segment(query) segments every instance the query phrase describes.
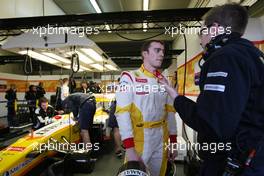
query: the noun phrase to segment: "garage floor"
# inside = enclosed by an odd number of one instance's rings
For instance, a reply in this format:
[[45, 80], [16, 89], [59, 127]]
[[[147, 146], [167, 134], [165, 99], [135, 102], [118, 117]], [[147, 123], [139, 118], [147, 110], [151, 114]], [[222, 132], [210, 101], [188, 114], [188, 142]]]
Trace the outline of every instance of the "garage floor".
[[94, 171], [90, 174], [74, 174], [77, 176], [82, 176], [86, 175], [93, 176], [115, 176], [118, 171], [119, 167], [122, 165], [123, 161], [123, 159], [120, 159], [116, 158], [114, 152], [109, 154], [104, 155], [96, 161]]
[[[119, 159], [115, 157], [114, 153], [110, 153], [108, 154], [107, 154], [98, 159], [98, 161], [96, 162], [94, 171], [90, 174], [75, 174], [75, 176], [112, 176], [116, 176], [117, 173], [119, 168], [122, 164], [123, 163], [123, 159]], [[183, 164], [177, 164], [177, 172], [176, 176], [185, 176], [183, 170]]]
[[[95, 164], [95, 166], [94, 171], [90, 174], [75, 174], [75, 176], [116, 176], [118, 170], [122, 164], [123, 163], [123, 159], [120, 159], [116, 157], [113, 150], [114, 150], [113, 142], [111, 141], [109, 141], [104, 148], [105, 149], [104, 152], [99, 155]], [[177, 173], [176, 176], [185, 176], [183, 170], [183, 164], [178, 164], [176, 165], [177, 169]], [[10, 144], [16, 141], [20, 137], [16, 137], [4, 142], [5, 146]]]

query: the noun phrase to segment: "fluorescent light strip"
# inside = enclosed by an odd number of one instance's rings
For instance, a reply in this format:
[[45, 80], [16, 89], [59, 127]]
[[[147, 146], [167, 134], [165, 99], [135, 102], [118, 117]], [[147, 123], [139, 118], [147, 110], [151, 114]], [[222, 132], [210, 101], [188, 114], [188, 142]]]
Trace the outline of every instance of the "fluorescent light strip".
[[42, 54], [43, 54], [50, 57], [55, 59], [64, 63], [70, 64], [71, 62], [71, 61], [60, 56], [53, 53], [46, 52], [42, 52]]
[[143, 23], [143, 32], [146, 32], [148, 27], [147, 24], [148, 23]]
[[[143, 9], [144, 11], [148, 11], [149, 7], [149, 0], [143, 0]], [[143, 32], [147, 32], [147, 30], [148, 26], [147, 23], [143, 23]]]
[[83, 62], [87, 64], [90, 64], [94, 62], [89, 58], [80, 52], [78, 51], [75, 52], [79, 55], [79, 59]]
[[81, 48], [83, 49], [79, 49], [87, 55], [94, 60], [99, 62], [102, 61], [103, 61], [103, 60], [102, 56], [97, 53], [97, 52], [92, 49], [88, 48], [90, 49], [85, 48]]
[[112, 32], [109, 25], [107, 24], [106, 23], [105, 27], [108, 31], [108, 33], [112, 33]]
[[29, 56], [41, 61], [52, 64], [58, 63], [58, 61], [53, 59], [49, 57], [38, 53], [31, 50], [26, 50], [22, 51], [19, 51], [18, 53], [23, 55], [28, 54]]
[[71, 69], [71, 66], [69, 65], [64, 65], [66, 66], [62, 66], [62, 67], [67, 69]]
[[97, 13], [102, 13], [101, 9], [100, 9], [98, 4], [97, 4], [96, 0], [90, 0], [91, 3], [93, 7]]
[[143, 0], [143, 9], [144, 11], [148, 11], [149, 7], [149, 0]]
[[[64, 65], [66, 66], [62, 66], [62, 67], [67, 69], [71, 69], [71, 66], [69, 65]], [[80, 66], [79, 72], [80, 71], [84, 71], [86, 69], [80, 68], [83, 66]]]
[[86, 71], [90, 71], [92, 70], [88, 68], [81, 65], [80, 68]]
[[91, 66], [101, 71], [104, 69], [102, 65], [98, 64], [91, 64]]
[[[79, 60], [87, 64], [90, 64], [94, 62], [89, 58], [80, 52], [78, 51], [75, 52], [78, 54], [79, 58]], [[69, 52], [65, 53], [71, 57], [73, 53], [71, 52]]]
[[107, 64], [104, 66], [110, 70], [116, 70], [118, 69], [113, 66], [109, 64]]
[[[148, 11], [149, 9], [149, 0], [143, 0], [143, 11]], [[143, 32], [146, 32], [148, 27], [147, 24], [148, 23], [143, 23]]]
[[[97, 0], [90, 0], [91, 3], [97, 14], [98, 13], [102, 13], [102, 11], [99, 6], [97, 2], [95, 1]], [[108, 31], [108, 33], [112, 33], [111, 29], [110, 31], [110, 26], [106, 24], [105, 27]]]

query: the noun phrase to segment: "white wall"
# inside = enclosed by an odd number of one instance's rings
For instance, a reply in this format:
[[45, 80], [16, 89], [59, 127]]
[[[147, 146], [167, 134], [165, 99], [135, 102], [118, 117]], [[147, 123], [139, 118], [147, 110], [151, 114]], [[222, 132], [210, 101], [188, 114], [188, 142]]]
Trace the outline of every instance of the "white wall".
[[[41, 0], [1, 0], [0, 13], [0, 18], [7, 18], [26, 17], [39, 16], [43, 16], [43, 1]], [[62, 15], [65, 13], [52, 1], [54, 0], [44, 0], [44, 15]]]
[[247, 27], [245, 33], [243, 37], [249, 40], [254, 41], [259, 41], [264, 40], [264, 16], [260, 17], [262, 18], [251, 18], [249, 19]]
[[[264, 15], [262, 17], [260, 17], [260, 22], [262, 26], [262, 31], [264, 30]], [[263, 33], [263, 32], [262, 32]], [[264, 35], [264, 34], [263, 34]]]

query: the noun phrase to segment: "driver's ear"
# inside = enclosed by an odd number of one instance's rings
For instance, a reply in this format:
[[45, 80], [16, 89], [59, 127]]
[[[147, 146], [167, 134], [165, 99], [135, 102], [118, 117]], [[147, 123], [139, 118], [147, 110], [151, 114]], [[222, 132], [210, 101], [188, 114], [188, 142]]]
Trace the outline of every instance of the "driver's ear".
[[149, 51], [143, 51], [142, 54], [143, 58], [145, 58], [147, 56], [148, 52]]

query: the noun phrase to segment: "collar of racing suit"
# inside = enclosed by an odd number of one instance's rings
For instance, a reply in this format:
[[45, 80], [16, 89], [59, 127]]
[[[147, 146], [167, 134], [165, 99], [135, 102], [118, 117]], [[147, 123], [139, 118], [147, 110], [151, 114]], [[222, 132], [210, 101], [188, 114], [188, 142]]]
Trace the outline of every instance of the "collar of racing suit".
[[163, 76], [159, 70], [157, 70], [153, 72], [148, 71], [144, 66], [143, 63], [140, 68], [140, 71], [144, 74], [149, 77], [154, 78], [162, 79], [163, 77]]

